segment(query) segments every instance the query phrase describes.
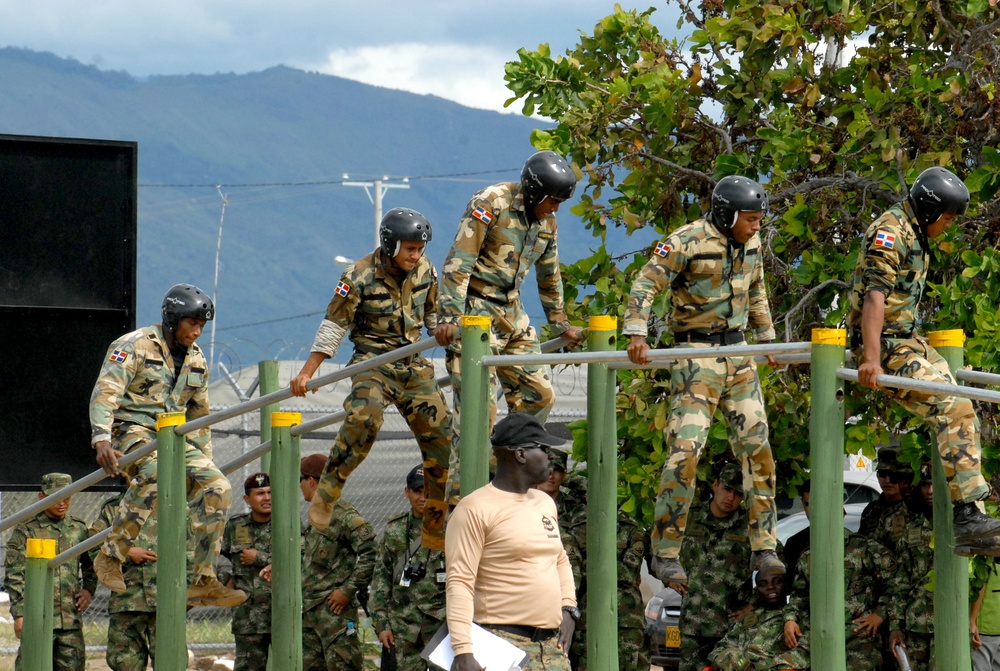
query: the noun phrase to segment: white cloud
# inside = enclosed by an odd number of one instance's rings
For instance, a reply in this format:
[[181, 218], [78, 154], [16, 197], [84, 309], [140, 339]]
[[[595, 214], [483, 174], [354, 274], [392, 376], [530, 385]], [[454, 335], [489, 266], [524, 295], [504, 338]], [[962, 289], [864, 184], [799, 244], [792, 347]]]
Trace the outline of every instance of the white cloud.
[[520, 113], [520, 105], [516, 104], [505, 110], [502, 103], [511, 96], [504, 82], [504, 63], [514, 58], [513, 54], [478, 46], [472, 47], [455, 43], [430, 45], [417, 43], [398, 44], [331, 50], [325, 63], [306, 67], [306, 69], [355, 80], [364, 83], [422, 94], [436, 95], [470, 107], [509, 113]]

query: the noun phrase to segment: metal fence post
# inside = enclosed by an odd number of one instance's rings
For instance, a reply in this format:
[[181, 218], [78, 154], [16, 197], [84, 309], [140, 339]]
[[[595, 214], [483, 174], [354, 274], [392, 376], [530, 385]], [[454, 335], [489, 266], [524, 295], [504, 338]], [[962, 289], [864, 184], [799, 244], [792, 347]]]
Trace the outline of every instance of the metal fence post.
[[302, 594], [301, 571], [301, 529], [299, 516], [300, 437], [291, 435], [291, 427], [301, 423], [301, 412], [273, 412], [271, 416], [273, 449], [271, 481], [272, 489], [272, 628], [271, 667], [284, 671], [302, 671]]
[[459, 442], [460, 466], [460, 494], [464, 496], [489, 483], [489, 449], [488, 442], [490, 398], [490, 370], [482, 365], [482, 358], [490, 353], [490, 332], [491, 320], [489, 316], [476, 316], [466, 315], [461, 318], [462, 334], [461, 346], [462, 406], [460, 410], [461, 427]]
[[49, 566], [50, 560], [56, 556], [57, 540], [28, 538], [26, 548], [25, 582], [24, 591], [24, 615], [21, 644], [21, 659], [23, 671], [50, 671], [53, 667], [53, 642], [54, 572]]
[[[279, 390], [279, 377], [278, 362], [274, 360], [266, 360], [258, 362], [259, 396], [265, 396]], [[260, 442], [263, 443], [271, 440], [271, 414], [279, 410], [280, 406], [279, 401], [260, 407]], [[261, 472], [270, 473], [271, 465], [271, 453], [269, 452], [261, 456]]]
[[[943, 469], [941, 456], [935, 445], [932, 449], [933, 481], [934, 573], [935, 579], [934, 610], [935, 660], [940, 671], [964, 671], [972, 667], [969, 641], [969, 560], [954, 553], [953, 509], [949, 490]], [[953, 373], [963, 367], [965, 334], [961, 329], [929, 332], [929, 342], [945, 359]]]
[[846, 668], [844, 594], [844, 544], [843, 471], [845, 432], [845, 422], [842, 384], [836, 376], [837, 369], [843, 366], [845, 355], [846, 331], [839, 329], [813, 329], [811, 355], [811, 409], [810, 413], [811, 473], [810, 508], [811, 574], [810, 587], [811, 655], [813, 671], [842, 671]]
[[158, 447], [157, 458], [157, 552], [156, 570], [157, 592], [156, 635], [156, 669], [170, 671], [187, 668], [186, 631], [186, 609], [187, 579], [186, 555], [187, 541], [187, 520], [185, 438], [175, 433], [175, 427], [186, 423], [186, 414], [182, 412], [158, 413], [156, 423]]
[[[587, 368], [588, 483], [587, 504], [587, 612], [586, 645], [589, 668], [599, 671], [613, 671], [619, 668], [618, 655], [617, 580], [617, 428], [615, 412], [616, 385], [614, 372], [610, 371], [607, 363], [588, 363]], [[587, 352], [612, 351], [616, 349], [617, 318], [613, 316], [590, 316]]]

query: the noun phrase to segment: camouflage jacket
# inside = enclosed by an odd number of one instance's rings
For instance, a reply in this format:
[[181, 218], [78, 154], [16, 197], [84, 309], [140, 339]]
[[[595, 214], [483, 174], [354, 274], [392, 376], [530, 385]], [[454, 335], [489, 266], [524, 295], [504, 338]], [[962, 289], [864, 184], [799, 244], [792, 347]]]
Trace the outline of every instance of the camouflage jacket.
[[[43, 512], [16, 526], [7, 542], [4, 564], [5, 568], [4, 586], [9, 595], [11, 617], [18, 618], [24, 616], [24, 592], [27, 542], [28, 538], [57, 540], [57, 555], [88, 539], [87, 525], [82, 521], [69, 515], [60, 520], [52, 520]], [[80, 588], [95, 594], [97, 581], [90, 556], [84, 553], [60, 566], [54, 578], [54, 629], [82, 629], [82, 617], [75, 604], [75, 598]]]
[[731, 625], [729, 614], [739, 610], [750, 602], [753, 592], [749, 567], [751, 553], [747, 529], [747, 512], [742, 507], [727, 518], [718, 518], [711, 514], [709, 502], [697, 502], [691, 508], [680, 557], [681, 563], [688, 575], [688, 593], [682, 600], [679, 628], [682, 634], [710, 637], [722, 637]]
[[910, 509], [903, 501], [900, 504], [887, 508], [881, 513], [875, 521], [875, 525], [870, 537], [890, 550], [895, 550], [899, 542], [903, 539], [907, 525], [922, 517], [921, 513]]
[[[232, 630], [234, 634], [263, 634], [271, 632], [271, 584], [260, 576], [259, 572], [271, 562], [271, 523], [254, 521], [250, 512], [233, 516], [228, 520], [223, 534], [221, 552], [232, 564], [230, 571], [235, 583], [235, 588], [242, 590], [247, 594], [247, 600], [235, 607], [232, 619]], [[242, 565], [239, 554], [245, 549], [257, 550], [253, 565]]]
[[921, 514], [906, 525], [903, 536], [896, 546], [898, 568], [889, 581], [887, 588], [889, 603], [889, 629], [907, 631], [925, 634], [933, 632], [934, 607], [933, 590], [933, 550], [931, 546], [933, 535], [932, 521]]
[[[888, 608], [888, 601], [883, 590], [895, 571], [895, 561], [890, 551], [869, 538], [845, 530], [844, 565], [845, 593], [845, 622], [848, 639], [853, 633], [854, 628], [853, 619], [877, 612], [885, 620]], [[785, 609], [785, 618], [808, 626], [811, 571], [811, 549], [806, 549], [800, 558], [788, 603]]]
[[882, 492], [877, 499], [866, 506], [861, 515], [858, 535], [865, 536], [873, 539], [889, 548], [893, 548], [901, 534], [905, 521], [901, 522], [899, 531], [889, 543], [884, 537], [885, 519], [892, 517], [899, 509], [906, 508], [902, 500], [891, 503]]
[[[189, 348], [179, 374], [175, 377], [173, 360], [164, 338], [161, 325], [157, 324], [122, 336], [110, 346], [92, 394], [90, 405], [90, 419], [92, 427], [92, 443], [109, 439], [115, 448], [125, 452], [137, 443], [145, 443], [155, 438], [156, 414], [167, 412], [185, 412], [189, 421], [209, 414], [207, 363], [201, 350], [195, 343]], [[210, 429], [206, 427], [185, 435], [185, 439], [211, 457]]]
[[735, 623], [709, 655], [714, 668], [720, 671], [767, 671], [781, 669], [809, 669], [810, 661], [807, 637], [800, 638], [797, 648], [788, 649], [783, 638], [784, 617], [781, 609], [772, 610], [756, 607]]
[[910, 204], [905, 201], [884, 213], [868, 227], [852, 280], [851, 304], [847, 322], [849, 329], [860, 331], [864, 296], [872, 290], [885, 294], [885, 312], [883, 333], [907, 337], [915, 330], [918, 304], [925, 286], [930, 256], [920, 243], [916, 218]]
[[346, 268], [335, 290], [313, 344], [312, 351], [324, 353], [333, 358], [344, 335], [348, 332], [357, 352], [364, 354], [388, 352], [420, 340], [422, 325], [430, 332], [437, 324], [436, 303], [438, 298], [437, 275], [435, 268], [426, 256], [422, 256], [414, 269], [400, 279], [386, 269], [381, 249], [377, 249]]
[[444, 264], [441, 282], [440, 322], [457, 323], [459, 316], [467, 314], [484, 315], [490, 312], [476, 309], [475, 300], [481, 300], [494, 304], [519, 306], [521, 287], [529, 271], [534, 266], [540, 300], [548, 321], [561, 333], [569, 325], [565, 310], [557, 247], [557, 226], [555, 216], [549, 216], [531, 225], [525, 210], [520, 183], [496, 183], [473, 196], [458, 227], [457, 235]]
[[[414, 643], [419, 639], [421, 625], [430, 621], [443, 622], [445, 617], [444, 557], [441, 551], [433, 551], [418, 545], [421, 534], [421, 520], [415, 517], [410, 510], [389, 519], [379, 546], [372, 583], [371, 606], [373, 626], [376, 632], [391, 630], [396, 638]], [[404, 568], [408, 561], [421, 562], [425, 568], [425, 574], [420, 580], [412, 581], [407, 587], [400, 584]], [[411, 558], [409, 551], [415, 542], [417, 547]]]
[[[618, 515], [616, 536], [618, 628], [645, 629], [644, 604], [639, 588], [642, 563], [648, 553], [650, 541], [649, 533], [638, 525], [635, 520], [623, 514]], [[567, 535], [575, 554], [579, 555], [579, 577], [574, 566], [574, 579], [577, 585], [577, 604], [582, 613], [586, 613], [587, 573], [587, 529], [586, 510], [569, 522], [568, 530], [563, 532], [565, 547]], [[581, 618], [575, 629], [582, 630], [586, 628], [585, 618]], [[572, 554], [567, 546], [567, 556]]]
[[687, 331], [718, 332], [752, 328], [759, 341], [770, 341], [775, 337], [764, 278], [763, 253], [759, 236], [755, 235], [743, 246], [734, 245], [711, 223], [704, 219], [699, 219], [676, 230], [658, 245], [632, 286], [624, 321], [623, 335], [645, 335], [652, 305], [657, 295], [669, 287], [671, 294], [670, 328], [675, 333]]
[[[375, 535], [371, 526], [349, 502], [341, 497], [334, 506], [333, 516], [329, 527], [321, 532], [307, 525], [304, 532], [302, 570], [303, 592], [303, 613], [326, 602], [327, 597], [338, 588], [353, 601], [355, 610], [358, 604], [355, 598], [358, 590], [367, 589], [372, 577], [376, 556]], [[349, 609], [352, 620], [356, 618], [353, 609]]]
[[[108, 613], [133, 612], [157, 612], [156, 591], [156, 579], [157, 569], [156, 562], [146, 561], [139, 565], [128, 559], [123, 565], [123, 574], [126, 585], [126, 591], [122, 593], [111, 592], [108, 607]], [[96, 520], [92, 523], [89, 531], [91, 536], [111, 527], [122, 498], [121, 494], [105, 502]], [[135, 546], [155, 552], [157, 544], [157, 517], [155, 509], [141, 529]], [[91, 551], [91, 557], [95, 558], [100, 546]]]

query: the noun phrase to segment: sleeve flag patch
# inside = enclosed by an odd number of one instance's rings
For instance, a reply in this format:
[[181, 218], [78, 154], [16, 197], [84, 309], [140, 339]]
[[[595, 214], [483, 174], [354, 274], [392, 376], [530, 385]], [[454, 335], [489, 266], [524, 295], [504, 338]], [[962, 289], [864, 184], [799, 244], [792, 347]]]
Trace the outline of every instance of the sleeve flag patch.
[[874, 242], [875, 246], [881, 246], [890, 249], [894, 247], [896, 235], [887, 231], [879, 230], [876, 235]]
[[657, 244], [654, 253], [659, 256], [665, 257], [670, 250], [670, 246], [663, 242]]
[[128, 357], [128, 353], [120, 350], [114, 350], [110, 356], [109, 361], [117, 363], [124, 363]]
[[351, 287], [346, 282], [340, 281], [335, 289], [335, 293], [340, 296], [345, 297], [350, 293]]
[[472, 216], [482, 221], [487, 224], [491, 223], [493, 218], [493, 214], [484, 208], [480, 206], [475, 208], [472, 213]]

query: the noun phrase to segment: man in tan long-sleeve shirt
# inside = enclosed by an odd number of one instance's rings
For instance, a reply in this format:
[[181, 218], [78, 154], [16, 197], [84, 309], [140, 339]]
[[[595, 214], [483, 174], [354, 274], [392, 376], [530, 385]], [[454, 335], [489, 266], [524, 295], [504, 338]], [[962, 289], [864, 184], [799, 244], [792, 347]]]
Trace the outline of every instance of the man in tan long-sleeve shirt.
[[482, 671], [482, 665], [475, 659], [470, 630], [472, 621], [526, 651], [530, 657], [524, 671], [570, 671], [567, 653], [578, 616], [572, 572], [561, 541], [555, 504], [548, 495], [530, 488], [547, 480], [552, 469], [549, 447], [563, 445], [564, 441], [547, 433], [537, 419], [525, 413], [513, 413], [497, 424], [491, 439], [498, 464], [494, 481], [461, 500], [449, 520], [446, 532], [447, 583], [447, 620], [455, 656], [452, 671]]

